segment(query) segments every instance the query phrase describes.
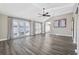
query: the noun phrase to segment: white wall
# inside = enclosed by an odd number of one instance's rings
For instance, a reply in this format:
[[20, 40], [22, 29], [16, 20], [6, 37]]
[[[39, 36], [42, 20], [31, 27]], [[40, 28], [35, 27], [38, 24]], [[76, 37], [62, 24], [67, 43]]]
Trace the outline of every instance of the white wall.
[[45, 22], [42, 22], [42, 32], [44, 35], [45, 31]]
[[[57, 35], [70, 36], [72, 36], [72, 13], [67, 14], [63, 15], [62, 15], [50, 18], [49, 20], [51, 21], [51, 33]], [[54, 20], [64, 19], [62, 18], [66, 18], [66, 28], [54, 28]]]
[[8, 17], [4, 15], [1, 15], [0, 13], [0, 42], [2, 40], [6, 40], [7, 38], [7, 37], [8, 31], [7, 33], [8, 29]]
[[33, 28], [32, 30], [33, 26], [33, 24], [32, 26], [33, 22], [30, 22], [30, 31], [31, 29], [30, 35], [33, 35]]

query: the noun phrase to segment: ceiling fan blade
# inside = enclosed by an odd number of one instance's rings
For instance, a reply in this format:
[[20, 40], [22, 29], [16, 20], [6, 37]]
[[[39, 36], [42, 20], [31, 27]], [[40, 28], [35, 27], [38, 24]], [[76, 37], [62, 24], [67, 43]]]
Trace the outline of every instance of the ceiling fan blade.
[[44, 15], [42, 14], [38, 13], [40, 14], [38, 15]]
[[50, 17], [52, 15], [46, 15], [44, 16]]
[[49, 14], [47, 11], [46, 14]]
[[37, 16], [40, 17], [42, 17], [42, 15]]
[[37, 17], [41, 17], [43, 16], [39, 16]]

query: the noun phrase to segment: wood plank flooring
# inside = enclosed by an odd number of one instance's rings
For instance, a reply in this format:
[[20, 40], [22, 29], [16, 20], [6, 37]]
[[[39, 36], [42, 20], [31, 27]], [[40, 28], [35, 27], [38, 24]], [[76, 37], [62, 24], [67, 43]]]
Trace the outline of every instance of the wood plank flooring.
[[72, 38], [70, 37], [60, 36], [45, 34], [47, 35], [42, 34], [40, 35], [32, 36], [20, 38], [21, 39], [13, 39], [5, 41], [0, 42], [0, 55], [75, 55], [76, 53], [75, 52], [76, 46], [77, 45], [73, 44]]

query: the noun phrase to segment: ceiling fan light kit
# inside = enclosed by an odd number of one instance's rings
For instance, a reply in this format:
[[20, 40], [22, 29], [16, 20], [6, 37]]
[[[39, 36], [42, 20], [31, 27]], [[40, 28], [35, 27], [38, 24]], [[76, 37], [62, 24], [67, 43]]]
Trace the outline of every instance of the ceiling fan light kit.
[[46, 17], [50, 17], [51, 15], [50, 16], [48, 11], [47, 13], [45, 8], [43, 8], [43, 13], [39, 14], [40, 15]]

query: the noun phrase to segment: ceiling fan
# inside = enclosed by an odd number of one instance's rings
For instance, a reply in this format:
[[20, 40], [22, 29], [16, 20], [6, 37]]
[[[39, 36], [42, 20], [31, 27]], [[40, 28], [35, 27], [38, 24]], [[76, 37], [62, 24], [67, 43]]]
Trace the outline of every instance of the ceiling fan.
[[48, 11], [47, 13], [45, 8], [43, 8], [43, 13], [41, 15], [39, 12], [39, 15], [46, 17], [50, 17], [51, 15], [50, 16]]

